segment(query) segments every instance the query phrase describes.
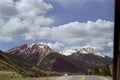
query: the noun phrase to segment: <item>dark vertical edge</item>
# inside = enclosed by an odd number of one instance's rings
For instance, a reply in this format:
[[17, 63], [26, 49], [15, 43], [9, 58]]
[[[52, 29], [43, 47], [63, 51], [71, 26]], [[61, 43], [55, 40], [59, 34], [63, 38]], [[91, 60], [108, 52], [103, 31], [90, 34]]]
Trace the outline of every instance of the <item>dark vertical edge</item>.
[[118, 61], [119, 60], [118, 57], [119, 54], [120, 55], [119, 53], [118, 55], [119, 42], [119, 34], [120, 20], [120, 15], [119, 17], [120, 13], [120, 0], [115, 0], [115, 21], [114, 34], [114, 54], [113, 63], [114, 61], [113, 66], [113, 80], [119, 80], [118, 76], [119, 78], [119, 74], [118, 70], [119, 72]]

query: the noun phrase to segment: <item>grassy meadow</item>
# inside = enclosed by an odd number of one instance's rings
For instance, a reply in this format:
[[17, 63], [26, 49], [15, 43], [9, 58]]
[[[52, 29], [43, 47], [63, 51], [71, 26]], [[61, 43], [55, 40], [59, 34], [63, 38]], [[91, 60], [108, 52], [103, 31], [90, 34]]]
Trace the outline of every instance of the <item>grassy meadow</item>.
[[51, 77], [52, 78], [48, 77], [50, 78], [46, 77], [37, 78], [25, 77], [27, 78], [23, 77], [22, 76], [22, 75], [15, 72], [9, 71], [0, 71], [0, 80], [55, 80]]

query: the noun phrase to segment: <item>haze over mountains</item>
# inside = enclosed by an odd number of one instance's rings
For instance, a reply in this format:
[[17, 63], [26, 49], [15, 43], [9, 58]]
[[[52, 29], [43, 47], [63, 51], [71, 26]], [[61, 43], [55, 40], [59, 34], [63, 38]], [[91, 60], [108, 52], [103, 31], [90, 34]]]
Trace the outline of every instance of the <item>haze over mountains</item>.
[[[81, 73], [86, 73], [87, 71], [91, 69], [92, 70], [96, 68], [100, 68], [103, 67], [107, 65], [111, 65], [112, 63], [112, 58], [109, 57], [100, 53], [93, 49], [89, 47], [90, 48], [86, 48], [76, 49], [68, 50], [60, 52], [56, 52], [50, 48], [49, 47], [49, 46], [42, 44], [35, 44], [27, 45], [29, 44], [24, 44], [22, 45], [11, 49], [6, 53], [16, 55], [19, 57], [20, 57], [26, 61], [27, 61], [32, 64], [42, 68], [43, 69], [54, 72], [66, 72], [79, 73], [83, 74]], [[71, 53], [71, 55], [62, 55], [65, 53]]]

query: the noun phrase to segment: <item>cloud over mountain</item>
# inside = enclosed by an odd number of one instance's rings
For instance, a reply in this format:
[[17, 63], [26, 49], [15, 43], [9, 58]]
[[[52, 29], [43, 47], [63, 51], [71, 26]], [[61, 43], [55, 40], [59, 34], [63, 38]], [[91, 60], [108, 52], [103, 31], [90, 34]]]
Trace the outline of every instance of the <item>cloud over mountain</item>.
[[[110, 48], [109, 52], [110, 51], [112, 51], [111, 48], [113, 47], [113, 37], [114, 23], [113, 21], [105, 20], [104, 19], [100, 17], [95, 17], [99, 19], [97, 19], [92, 21], [92, 20], [87, 19], [87, 21], [80, 21], [79, 19], [73, 20], [72, 19], [71, 22], [69, 22], [58, 25], [55, 24], [58, 22], [55, 15], [59, 15], [53, 11], [52, 11], [55, 7], [55, 11], [59, 11], [60, 10], [56, 10], [58, 6], [51, 4], [46, 0], [0, 0], [0, 42], [11, 42], [17, 39], [21, 39], [25, 41], [30, 41], [28, 40], [34, 41], [44, 39], [48, 42], [43, 42], [54, 48], [57, 50], [62, 50], [59, 48], [65, 48], [74, 46], [75, 47], [81, 46], [79, 47], [86, 46], [91, 46], [98, 49], [103, 51], [106, 48], [104, 47]], [[69, 2], [64, 0], [56, 0], [58, 1], [53, 0], [53, 2], [56, 2], [62, 5], [63, 4], [67, 4], [66, 6], [70, 5], [72, 2], [72, 5], [76, 4], [80, 2], [79, 0], [73, 1], [75, 0], [70, 0]], [[99, 2], [106, 1], [104, 0], [93, 0], [91, 1]], [[54, 12], [54, 14], [52, 15], [50, 15], [49, 11]], [[87, 0], [82, 0], [82, 2], [90, 2]], [[53, 43], [49, 42], [49, 40], [53, 40]], [[73, 14], [74, 10], [73, 12], [70, 14]], [[64, 22], [64, 18], [62, 21]], [[74, 8], [75, 7], [71, 8], [74, 9]]]

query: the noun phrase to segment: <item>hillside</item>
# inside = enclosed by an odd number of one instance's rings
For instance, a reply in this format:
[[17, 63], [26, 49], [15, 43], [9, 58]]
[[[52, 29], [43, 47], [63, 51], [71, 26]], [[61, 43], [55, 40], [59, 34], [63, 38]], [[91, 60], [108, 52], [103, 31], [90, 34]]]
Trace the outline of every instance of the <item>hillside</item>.
[[84, 65], [80, 64], [83, 66], [78, 66], [80, 65], [79, 62], [78, 63], [75, 59], [62, 55], [61, 55], [58, 53], [53, 53], [49, 55], [44, 58], [41, 63], [42, 67], [43, 67], [51, 71], [61, 72], [65, 72], [78, 73], [84, 73], [85, 72], [84, 63], [82, 64]]
[[[112, 58], [109, 57], [98, 52], [92, 48], [73, 49], [72, 50], [62, 51], [62, 53], [56, 52], [49, 47], [49, 46], [43, 44], [39, 44], [40, 43], [36, 44], [30, 44], [32, 45], [24, 44], [22, 45], [11, 49], [8, 51], [8, 55], [13, 54], [11, 55], [15, 55], [22, 58], [24, 60], [28, 62], [33, 65], [37, 66], [45, 70], [47, 70], [53, 72], [58, 72], [63, 73], [61, 72], [65, 73], [63, 72], [72, 73], [76, 73], [85, 74], [90, 70], [94, 71], [94, 69], [99, 68], [101, 68], [107, 65], [111, 65], [112, 63]], [[70, 55], [63, 55], [66, 54], [72, 54]], [[11, 57], [14, 58], [16, 57]]]
[[77, 60], [77, 61], [81, 61], [81, 60], [85, 62], [89, 65], [92, 66], [88, 68], [93, 68], [93, 67], [98, 68], [96, 67], [100, 68], [98, 67], [103, 67], [107, 65], [111, 65], [112, 63], [112, 58], [108, 57], [109, 56], [103, 55], [103, 54], [98, 52], [95, 50], [91, 48], [83, 48], [70, 55], [69, 56]]
[[8, 54], [3, 52], [1, 50], [0, 52], [0, 71], [10, 71], [15, 72], [23, 76], [24, 77], [37, 77], [44, 76], [53, 75], [57, 75], [59, 74], [55, 73], [44, 71], [37, 67], [32, 65], [21, 59], [17, 56], [13, 55], [10, 55], [9, 53], [9, 56], [13, 56], [17, 58], [12, 59], [14, 58], [9, 57], [8, 58]]

